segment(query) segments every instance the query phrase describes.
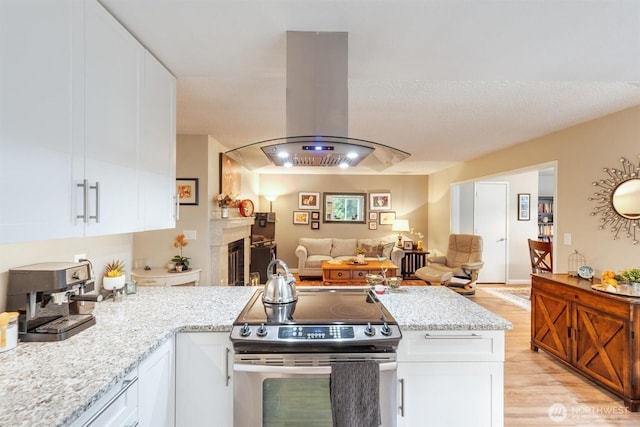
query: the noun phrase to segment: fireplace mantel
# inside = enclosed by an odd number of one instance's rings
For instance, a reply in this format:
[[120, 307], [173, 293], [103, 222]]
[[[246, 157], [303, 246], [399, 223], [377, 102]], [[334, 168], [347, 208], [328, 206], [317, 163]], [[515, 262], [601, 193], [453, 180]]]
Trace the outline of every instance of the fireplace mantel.
[[221, 219], [218, 212], [214, 212], [215, 217], [210, 220], [211, 273], [211, 284], [215, 286], [220, 285], [224, 286], [228, 285], [228, 247], [229, 243], [239, 240], [244, 239], [244, 279], [246, 283], [249, 277], [250, 241], [251, 227], [254, 223], [254, 217], [245, 218], [240, 216]]

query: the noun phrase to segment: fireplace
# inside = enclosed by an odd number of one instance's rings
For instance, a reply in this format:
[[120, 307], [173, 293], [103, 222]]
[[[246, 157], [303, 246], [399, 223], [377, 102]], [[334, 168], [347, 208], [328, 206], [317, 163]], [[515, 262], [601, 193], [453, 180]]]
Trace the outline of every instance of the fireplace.
[[228, 284], [231, 286], [244, 286], [245, 282], [244, 271], [244, 239], [240, 239], [228, 244]]
[[[209, 238], [210, 246], [210, 253], [211, 285], [215, 286], [220, 285], [224, 286], [236, 284], [236, 280], [246, 281], [249, 276], [250, 242], [251, 230], [251, 226], [254, 222], [254, 217], [232, 217], [225, 219], [220, 218], [219, 213], [210, 220], [210, 234]], [[242, 265], [239, 267], [241, 272], [236, 276], [232, 276], [230, 269], [230, 244], [238, 241], [242, 241]]]

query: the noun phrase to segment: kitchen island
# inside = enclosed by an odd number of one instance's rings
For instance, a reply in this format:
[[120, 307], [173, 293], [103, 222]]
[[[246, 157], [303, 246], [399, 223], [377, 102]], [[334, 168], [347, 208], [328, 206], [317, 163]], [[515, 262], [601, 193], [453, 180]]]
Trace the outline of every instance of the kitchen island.
[[[16, 349], [0, 354], [0, 391], [3, 397], [0, 401], [0, 425], [23, 426], [43, 425], [54, 426], [69, 426], [85, 412], [91, 410], [96, 401], [111, 390], [160, 346], [180, 332], [229, 332], [233, 322], [257, 287], [147, 287], [138, 289], [138, 293], [127, 297], [121, 302], [104, 301], [97, 304], [94, 311], [97, 321], [96, 325], [64, 341], [49, 343], [20, 343]], [[394, 316], [403, 331], [502, 331], [513, 328], [511, 323], [444, 287], [405, 287], [396, 292], [383, 295], [379, 298]]]

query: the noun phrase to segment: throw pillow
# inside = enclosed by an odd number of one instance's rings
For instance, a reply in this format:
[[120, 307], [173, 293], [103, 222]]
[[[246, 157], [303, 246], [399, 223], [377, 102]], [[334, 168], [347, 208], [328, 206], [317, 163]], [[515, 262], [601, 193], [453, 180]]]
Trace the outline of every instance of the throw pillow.
[[381, 248], [380, 248], [378, 243], [367, 243], [361, 242], [359, 246], [365, 249], [366, 253], [365, 252], [365, 257], [374, 258], [380, 254], [381, 252]]
[[389, 260], [391, 259], [391, 253], [396, 243], [394, 242], [390, 242], [386, 243], [381, 243], [382, 248], [381, 255], [385, 257]]

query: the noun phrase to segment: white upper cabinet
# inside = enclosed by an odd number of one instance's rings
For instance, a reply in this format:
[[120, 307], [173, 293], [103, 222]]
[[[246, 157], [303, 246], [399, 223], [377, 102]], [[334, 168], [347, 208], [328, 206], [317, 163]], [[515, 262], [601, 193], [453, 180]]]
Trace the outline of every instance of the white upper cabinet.
[[86, 235], [98, 235], [131, 232], [141, 229], [143, 217], [138, 208], [139, 178], [137, 164], [140, 129], [141, 91], [144, 66], [144, 48], [96, 1], [87, 1], [85, 15], [85, 158], [85, 170], [82, 179], [86, 178], [91, 186], [98, 186], [87, 193], [90, 219], [86, 222]]
[[77, 49], [82, 36], [75, 31], [82, 28], [83, 6], [81, 2], [40, 0], [26, 2], [21, 0], [0, 0], [0, 243], [82, 236], [84, 230], [76, 225], [73, 202], [75, 189], [73, 175], [74, 143], [83, 138], [82, 131], [75, 126], [75, 119], [83, 116], [74, 101], [78, 89], [82, 87], [82, 70], [75, 67], [76, 61], [81, 61], [82, 45]]
[[145, 57], [143, 102], [142, 109], [142, 129], [139, 153], [139, 170], [141, 174], [141, 205], [144, 221], [144, 229], [175, 228], [176, 206], [176, 183], [175, 179], [176, 151], [176, 85], [175, 78], [147, 51]]
[[112, 234], [173, 227], [175, 223], [175, 78], [95, 0], [1, 0], [0, 6], [0, 188], [0, 243]]

